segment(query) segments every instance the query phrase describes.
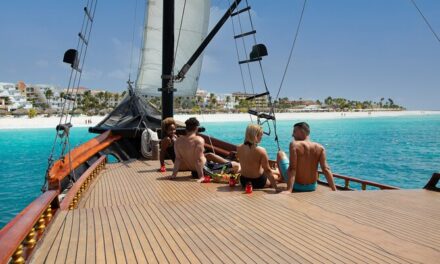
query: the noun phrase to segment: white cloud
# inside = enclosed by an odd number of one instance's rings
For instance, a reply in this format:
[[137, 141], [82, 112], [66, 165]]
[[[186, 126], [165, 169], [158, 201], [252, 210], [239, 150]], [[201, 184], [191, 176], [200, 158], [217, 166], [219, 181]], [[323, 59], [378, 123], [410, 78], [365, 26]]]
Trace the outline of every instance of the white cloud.
[[102, 71], [95, 68], [96, 69], [85, 69], [82, 74], [82, 79], [86, 81], [94, 81], [102, 79], [103, 75], [103, 73]]
[[121, 80], [127, 80], [129, 75], [129, 69], [128, 68], [124, 69], [117, 69], [112, 71], [105, 75], [109, 78], [111, 78]]
[[203, 63], [201, 72], [203, 76], [203, 73], [216, 73], [220, 72], [221, 67], [220, 66], [220, 61], [216, 58], [215, 57], [208, 54], [205, 54], [203, 58]]
[[35, 64], [37, 67], [42, 68], [47, 68], [49, 66], [49, 62], [46, 60], [41, 59], [37, 61], [36, 60]]

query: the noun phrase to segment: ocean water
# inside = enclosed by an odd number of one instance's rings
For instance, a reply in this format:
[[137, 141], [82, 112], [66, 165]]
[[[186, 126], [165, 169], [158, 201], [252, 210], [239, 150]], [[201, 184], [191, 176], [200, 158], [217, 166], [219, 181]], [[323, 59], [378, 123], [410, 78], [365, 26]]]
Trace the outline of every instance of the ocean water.
[[[311, 127], [311, 138], [326, 147], [328, 160], [333, 172], [395, 186], [402, 188], [422, 188], [430, 178], [433, 172], [440, 171], [440, 114], [425, 116], [368, 118], [350, 119], [278, 121], [277, 129], [282, 149], [287, 152], [291, 137], [293, 123], [300, 121], [307, 121]], [[0, 130], [0, 228], [2, 227], [39, 195], [47, 164], [47, 159], [53, 144], [55, 129], [33, 129], [31, 130]], [[243, 141], [245, 128], [249, 122], [238, 122], [228, 123], [226, 119], [224, 123], [202, 123], [208, 134], [223, 140], [238, 144]], [[74, 147], [96, 135], [87, 133], [87, 128], [73, 128], [71, 134], [71, 143]], [[261, 145], [266, 148], [271, 159], [275, 159], [277, 150], [272, 129], [271, 135], [264, 137]]]

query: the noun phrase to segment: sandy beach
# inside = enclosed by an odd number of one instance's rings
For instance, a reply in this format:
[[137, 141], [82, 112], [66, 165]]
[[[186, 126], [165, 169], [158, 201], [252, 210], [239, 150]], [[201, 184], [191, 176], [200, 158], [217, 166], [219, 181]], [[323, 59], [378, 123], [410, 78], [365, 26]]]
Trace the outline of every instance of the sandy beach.
[[[328, 112], [290, 113], [277, 113], [276, 116], [277, 120], [303, 120], [305, 121], [313, 119], [333, 119], [356, 118], [392, 117], [405, 116], [438, 115], [440, 115], [440, 111], [391, 111], [387, 112], [371, 112], [371, 115], [367, 112]], [[26, 116], [21, 117], [0, 117], [0, 129], [22, 129], [45, 128], [55, 128], [60, 121], [60, 117], [48, 117], [38, 116], [31, 119]], [[175, 115], [175, 120], [184, 121], [190, 117], [196, 117], [202, 122], [235, 122], [250, 121], [250, 114], [204, 114], [202, 115]], [[105, 117], [101, 116], [76, 116], [72, 118], [72, 123], [74, 127], [87, 127], [96, 125]], [[87, 119], [91, 121], [91, 123], [87, 123]]]

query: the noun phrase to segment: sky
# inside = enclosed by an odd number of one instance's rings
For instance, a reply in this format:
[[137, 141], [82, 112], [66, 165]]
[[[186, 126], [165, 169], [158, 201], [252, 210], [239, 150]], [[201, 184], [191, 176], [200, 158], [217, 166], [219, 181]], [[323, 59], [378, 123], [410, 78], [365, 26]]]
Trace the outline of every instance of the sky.
[[[440, 43], [431, 32], [410, 0], [308, 0], [293, 55], [279, 97], [323, 100], [328, 96], [359, 100], [379, 101], [381, 97], [391, 98], [398, 104], [414, 110], [440, 110]], [[22, 80], [29, 84], [51, 84], [66, 88], [70, 72], [69, 66], [61, 62], [64, 51], [77, 45], [77, 36], [83, 19], [82, 8], [87, 1], [32, 0], [16, 0], [0, 2], [0, 82], [15, 82]], [[136, 78], [145, 7], [145, 0], [100, 0], [98, 4], [83, 73], [82, 86], [94, 89], [105, 89], [111, 91], [121, 91], [126, 89], [129, 76], [132, 80]], [[252, 8], [252, 21], [257, 32], [256, 39], [267, 46], [269, 55], [262, 60], [264, 74], [268, 88], [275, 99], [278, 91], [302, 8], [303, 0], [247, 0]], [[264, 92], [262, 76], [257, 64], [250, 64], [253, 88], [251, 84], [247, 66], [243, 67], [244, 83], [241, 78], [231, 21], [228, 21], [205, 51], [199, 88], [217, 93]], [[440, 0], [416, 0], [417, 4], [427, 18], [434, 30], [440, 35]], [[211, 27], [226, 10], [229, 0], [211, 0]], [[251, 51], [251, 37], [243, 48], [243, 42], [237, 42], [240, 60]], [[241, 16], [243, 31], [250, 30], [249, 17]], [[235, 20], [235, 28], [238, 34], [239, 21]]]

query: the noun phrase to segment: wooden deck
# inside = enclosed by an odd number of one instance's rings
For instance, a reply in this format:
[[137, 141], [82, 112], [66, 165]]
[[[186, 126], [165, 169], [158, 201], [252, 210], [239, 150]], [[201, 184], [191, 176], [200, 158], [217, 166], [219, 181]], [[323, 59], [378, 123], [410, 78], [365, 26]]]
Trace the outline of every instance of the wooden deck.
[[324, 187], [313, 193], [298, 193], [289, 195], [275, 194], [270, 190], [255, 191], [249, 195], [243, 193], [239, 187], [232, 189], [224, 184], [198, 184], [183, 172], [178, 180], [170, 181], [165, 177], [171, 173], [162, 174], [157, 172], [158, 161], [134, 161], [126, 163], [108, 165], [82, 198], [77, 209], [70, 211], [59, 211], [31, 259], [32, 263], [85, 263], [147, 263], [287, 263], [328, 262], [431, 263], [438, 263], [440, 256], [440, 194], [426, 190], [345, 192], [327, 192]]

